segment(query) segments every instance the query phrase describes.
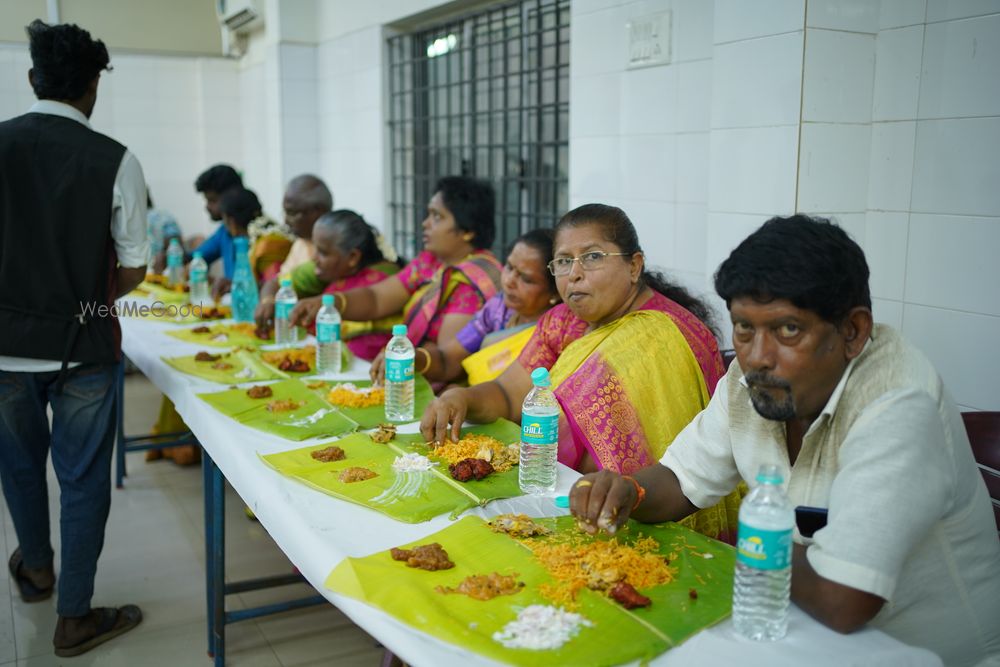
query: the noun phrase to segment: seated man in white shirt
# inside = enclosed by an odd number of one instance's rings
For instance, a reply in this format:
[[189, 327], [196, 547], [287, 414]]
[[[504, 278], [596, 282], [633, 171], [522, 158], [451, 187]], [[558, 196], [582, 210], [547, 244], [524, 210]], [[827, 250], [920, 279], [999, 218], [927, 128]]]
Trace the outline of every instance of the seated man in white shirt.
[[794, 505], [828, 508], [828, 523], [807, 540], [796, 532], [793, 550], [792, 601], [835, 631], [850, 632], [870, 624], [907, 643], [936, 651], [948, 665], [1000, 664], [1000, 546], [985, 485], [979, 473], [957, 408], [929, 361], [888, 326], [873, 324], [867, 266], [862, 250], [842, 230], [826, 221], [800, 216], [771, 219], [736, 248], [715, 275], [715, 288], [730, 309], [736, 358], [707, 407], [669, 446], [660, 463], [639, 471], [633, 480], [605, 471], [582, 477], [570, 492], [571, 510], [590, 531], [616, 532], [629, 516], [643, 522], [677, 520], [726, 496], [742, 480], [753, 481], [761, 463], [775, 463], [785, 470], [789, 496]]

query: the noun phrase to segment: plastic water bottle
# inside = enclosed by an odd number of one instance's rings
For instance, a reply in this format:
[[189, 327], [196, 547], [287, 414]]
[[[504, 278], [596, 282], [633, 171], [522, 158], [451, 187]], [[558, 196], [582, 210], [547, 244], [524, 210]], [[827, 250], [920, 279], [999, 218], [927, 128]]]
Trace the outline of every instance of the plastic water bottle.
[[235, 264], [231, 287], [231, 294], [233, 317], [237, 322], [254, 323], [254, 314], [257, 306], [259, 297], [257, 284], [250, 266], [248, 252], [248, 239], [244, 237], [234, 237]]
[[184, 251], [180, 244], [179, 239], [175, 237], [170, 240], [166, 256], [167, 266], [166, 270], [167, 284], [171, 289], [179, 289], [184, 283]]
[[290, 316], [298, 300], [289, 278], [281, 278], [280, 287], [275, 297], [275, 342], [279, 345], [291, 345], [297, 341], [297, 329], [291, 325]]
[[341, 354], [341, 317], [335, 306], [333, 294], [323, 294], [322, 299], [322, 307], [316, 318], [316, 336], [317, 340], [316, 357], [316, 364], [317, 372], [321, 374], [336, 374], [341, 372], [342, 359]]
[[208, 269], [207, 264], [204, 260], [200, 251], [194, 251], [192, 260], [189, 267], [189, 300], [192, 305], [204, 308], [210, 306], [212, 302], [208, 285], [207, 274]]
[[733, 622], [738, 633], [752, 640], [773, 641], [783, 637], [787, 630], [791, 575], [792, 531], [795, 520], [794, 508], [784, 492], [779, 466], [766, 464], [761, 466], [756, 479], [758, 484], [742, 502], [739, 512], [738, 546], [733, 599]]
[[414, 420], [414, 371], [415, 349], [407, 337], [407, 329], [405, 324], [393, 325], [392, 336], [386, 348], [385, 355], [385, 412], [387, 420], [393, 422], [408, 422]]
[[551, 383], [548, 370], [540, 367], [533, 370], [531, 376], [534, 387], [526, 396], [522, 405], [521, 436], [519, 470], [519, 486], [523, 492], [533, 495], [550, 495], [555, 491], [557, 471], [559, 403], [549, 387]]

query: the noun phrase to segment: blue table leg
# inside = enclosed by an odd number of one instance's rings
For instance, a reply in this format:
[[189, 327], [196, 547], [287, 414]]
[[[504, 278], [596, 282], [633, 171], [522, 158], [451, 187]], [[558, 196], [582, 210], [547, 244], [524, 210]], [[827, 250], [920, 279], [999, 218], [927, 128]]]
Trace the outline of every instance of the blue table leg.
[[212, 484], [212, 470], [214, 466], [214, 462], [206, 450], [202, 453], [203, 475], [203, 512], [205, 528], [205, 565], [206, 581], [205, 586], [206, 596], [207, 639], [208, 645], [207, 650], [209, 657], [214, 656], [214, 570], [212, 566], [214, 549], [213, 541]]
[[213, 551], [211, 564], [213, 583], [212, 591], [213, 599], [213, 610], [214, 659], [216, 667], [223, 667], [225, 663], [225, 568], [225, 481], [220, 469], [212, 462], [212, 543]]
[[225, 662], [225, 628], [226, 624], [291, 610], [328, 603], [321, 595], [226, 613], [225, 595], [306, 582], [301, 574], [273, 576], [235, 582], [227, 585], [225, 579], [225, 479], [221, 471], [207, 451], [203, 451], [203, 476], [206, 572], [206, 606], [208, 645], [208, 655], [213, 658], [216, 667], [223, 667]]

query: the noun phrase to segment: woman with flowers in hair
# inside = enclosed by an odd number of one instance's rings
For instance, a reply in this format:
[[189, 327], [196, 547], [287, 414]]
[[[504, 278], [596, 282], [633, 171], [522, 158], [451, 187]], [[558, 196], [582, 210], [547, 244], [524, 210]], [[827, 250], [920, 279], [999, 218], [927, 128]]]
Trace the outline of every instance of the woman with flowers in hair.
[[248, 237], [250, 265], [258, 285], [276, 276], [281, 265], [291, 248], [295, 237], [286, 226], [263, 215], [260, 202], [255, 193], [250, 190], [240, 188], [230, 190], [221, 198], [219, 206], [223, 216], [223, 221], [231, 237]]

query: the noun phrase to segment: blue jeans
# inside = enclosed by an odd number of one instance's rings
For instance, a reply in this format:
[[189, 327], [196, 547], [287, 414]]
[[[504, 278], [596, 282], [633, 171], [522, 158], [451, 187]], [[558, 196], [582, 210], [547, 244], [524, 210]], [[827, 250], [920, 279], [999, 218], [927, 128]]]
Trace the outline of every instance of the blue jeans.
[[[46, 471], [46, 462], [50, 446], [53, 465], [60, 487], [61, 570], [59, 580], [57, 612], [62, 616], [82, 616], [89, 612], [98, 558], [103, 547], [105, 526], [109, 511], [111, 462], [116, 431], [115, 407], [117, 364], [85, 364], [69, 370], [61, 392], [55, 388], [59, 372], [27, 373], [0, 371], [0, 482], [17, 534], [25, 566], [32, 568], [48, 567], [52, 562]], [[51, 431], [46, 411], [49, 404], [53, 413]]]

